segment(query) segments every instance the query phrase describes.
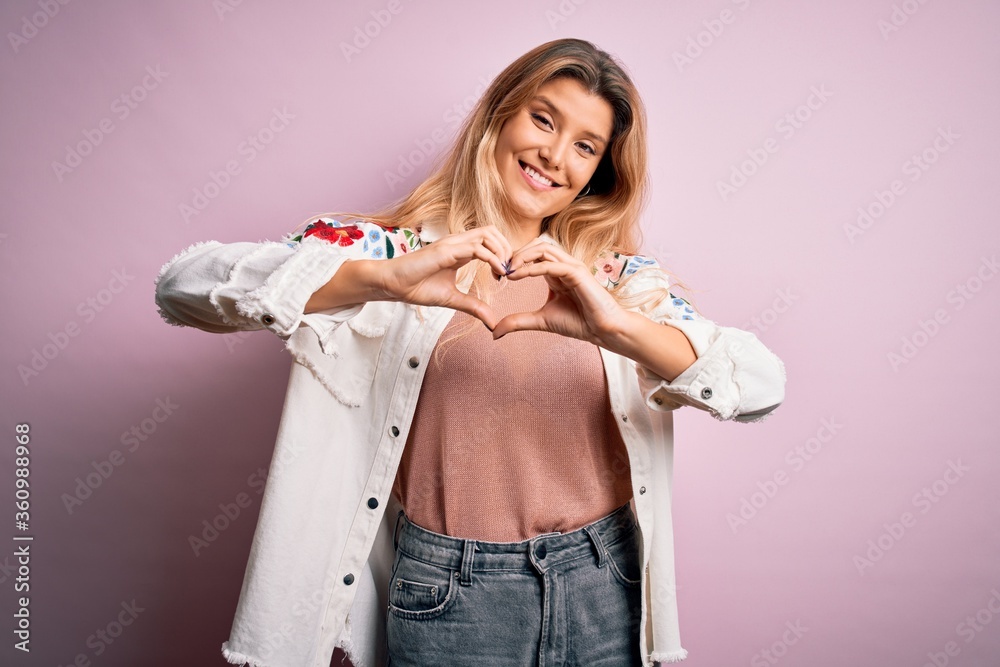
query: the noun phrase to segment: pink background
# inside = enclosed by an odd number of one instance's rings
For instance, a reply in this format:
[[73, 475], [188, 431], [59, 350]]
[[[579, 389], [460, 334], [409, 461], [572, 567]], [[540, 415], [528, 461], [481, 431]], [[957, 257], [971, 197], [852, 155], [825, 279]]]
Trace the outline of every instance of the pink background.
[[[644, 221], [647, 248], [694, 289], [690, 297], [714, 321], [753, 330], [787, 364], [787, 400], [765, 424], [724, 424], [690, 408], [676, 414], [676, 540], [680, 628], [690, 667], [745, 665], [997, 666], [1000, 662], [1000, 521], [997, 413], [998, 247], [997, 127], [1000, 5], [994, 2], [715, 0], [711, 2], [512, 1], [499, 4], [400, 1], [395, 15], [382, 0], [353, 3], [287, 2], [176, 3], [72, 2], [48, 18], [37, 0], [2, 3], [2, 222], [0, 256], [3, 273], [3, 522], [13, 537], [13, 435], [19, 421], [32, 425], [31, 657], [12, 650], [13, 545], [0, 551], [4, 639], [0, 662], [10, 665], [67, 665], [82, 653], [96, 665], [221, 665], [260, 501], [259, 476], [270, 459], [291, 358], [270, 334], [218, 335], [166, 326], [153, 307], [153, 279], [164, 262], [195, 241], [272, 241], [315, 213], [336, 209], [372, 210], [418, 183], [442, 145], [490, 79], [528, 49], [558, 36], [584, 37], [619, 57], [632, 73], [649, 109], [652, 197]], [[197, 556], [188, 539], [244, 492], [253, 502]], [[63, 498], [118, 449], [121, 464], [69, 512]], [[142, 610], [110, 645], [91, 638], [133, 601]], [[392, 19], [349, 58], [341, 48], [373, 21], [372, 12]], [[52, 167], [80, 143], [87, 154], [66, 174]], [[724, 198], [717, 187], [742, 167], [746, 182]], [[189, 221], [179, 211], [207, 188], [211, 196]], [[239, 171], [222, 188], [209, 185], [231, 160]], [[849, 236], [861, 206], [881, 215]], [[45, 367], [23, 380], [20, 369], [48, 351]], [[122, 434], [145, 424], [144, 441], [122, 441]]]

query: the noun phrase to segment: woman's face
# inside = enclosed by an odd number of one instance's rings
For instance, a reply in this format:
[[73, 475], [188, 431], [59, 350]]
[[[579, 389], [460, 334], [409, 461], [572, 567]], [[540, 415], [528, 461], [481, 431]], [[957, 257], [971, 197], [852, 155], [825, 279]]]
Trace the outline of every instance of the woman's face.
[[540, 226], [542, 219], [563, 210], [589, 182], [607, 148], [613, 126], [613, 110], [609, 103], [600, 96], [589, 94], [580, 82], [573, 78], [559, 77], [540, 86], [534, 98], [502, 125], [495, 150], [495, 156], [502, 181], [520, 224]]

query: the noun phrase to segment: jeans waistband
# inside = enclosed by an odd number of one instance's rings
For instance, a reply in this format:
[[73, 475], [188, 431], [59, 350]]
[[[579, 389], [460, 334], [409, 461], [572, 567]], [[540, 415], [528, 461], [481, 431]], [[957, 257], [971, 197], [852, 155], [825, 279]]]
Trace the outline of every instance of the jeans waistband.
[[396, 530], [399, 539], [394, 537], [395, 547], [412, 558], [460, 572], [462, 584], [469, 585], [472, 571], [507, 570], [533, 570], [542, 572], [562, 563], [584, 557], [595, 557], [598, 567], [603, 567], [606, 558], [605, 547], [628, 537], [636, 530], [636, 523], [629, 502], [605, 517], [569, 533], [546, 533], [521, 542], [495, 542], [458, 538], [430, 531], [411, 522], [402, 510], [397, 517]]

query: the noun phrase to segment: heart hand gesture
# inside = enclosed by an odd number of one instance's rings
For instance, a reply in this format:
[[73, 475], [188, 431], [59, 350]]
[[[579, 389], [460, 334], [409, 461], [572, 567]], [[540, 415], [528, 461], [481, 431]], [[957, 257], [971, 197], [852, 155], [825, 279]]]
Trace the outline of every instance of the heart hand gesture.
[[549, 296], [544, 306], [536, 311], [511, 314], [501, 319], [492, 333], [495, 340], [512, 331], [527, 330], [547, 331], [608, 347], [611, 340], [615, 339], [628, 315], [609, 292], [594, 277], [590, 268], [562, 249], [539, 237], [514, 252], [510, 263], [511, 271], [506, 277], [512, 281], [531, 276], [544, 276], [549, 288]]

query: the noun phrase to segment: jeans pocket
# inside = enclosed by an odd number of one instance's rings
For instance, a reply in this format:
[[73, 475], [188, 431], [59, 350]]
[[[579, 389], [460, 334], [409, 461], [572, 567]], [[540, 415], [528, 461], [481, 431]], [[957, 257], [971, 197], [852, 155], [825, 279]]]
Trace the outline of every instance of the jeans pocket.
[[390, 582], [389, 599], [389, 611], [400, 617], [413, 619], [430, 618], [441, 614], [451, 606], [455, 596], [455, 579], [457, 573], [447, 568], [417, 560], [400, 551], [398, 555], [398, 562]]
[[641, 572], [642, 568], [640, 560], [639, 545], [637, 532], [633, 530], [629, 536], [605, 547], [607, 554], [610, 568], [616, 579], [624, 586], [630, 588], [638, 587], [641, 582]]

